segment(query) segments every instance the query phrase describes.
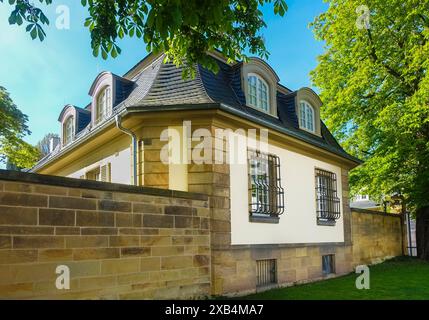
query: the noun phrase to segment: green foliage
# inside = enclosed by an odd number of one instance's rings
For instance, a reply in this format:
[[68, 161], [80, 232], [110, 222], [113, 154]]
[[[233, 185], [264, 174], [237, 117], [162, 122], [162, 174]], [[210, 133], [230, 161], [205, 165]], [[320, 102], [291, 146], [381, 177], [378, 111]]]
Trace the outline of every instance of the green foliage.
[[[145, 44], [148, 52], [165, 52], [168, 60], [172, 61], [178, 65], [199, 63], [214, 71], [218, 70], [217, 65], [206, 53], [217, 48], [227, 57], [232, 60], [246, 60], [243, 50], [248, 49], [251, 54], [267, 57], [268, 53], [265, 47], [263, 38], [258, 32], [266, 25], [259, 7], [272, 2], [274, 9], [274, 13], [283, 16], [287, 9], [285, 0], [135, 0], [81, 0], [81, 4], [88, 9], [89, 16], [84, 23], [91, 33], [91, 45], [95, 56], [101, 55], [103, 59], [107, 59], [109, 55], [115, 58], [122, 52], [116, 41], [127, 36], [140, 38]], [[9, 4], [16, 6], [9, 19], [9, 23], [21, 25], [25, 20], [28, 24], [27, 29], [33, 39], [37, 37], [42, 41], [45, 36], [42, 26], [50, 23], [42, 11], [26, 0], [9, 0]], [[44, 4], [51, 4], [53, 0], [38, 0]]]
[[27, 134], [31, 134], [26, 124], [28, 120], [27, 116], [20, 111], [13, 102], [5, 88], [0, 86], [0, 162], [4, 162], [8, 161], [9, 164], [13, 164], [18, 167], [23, 168], [31, 168], [38, 159], [39, 155], [38, 150], [21, 139]]
[[[367, 0], [363, 3], [359, 0], [332, 0], [327, 12], [320, 15], [312, 25], [317, 38], [326, 42], [326, 51], [319, 59], [319, 64], [312, 74], [313, 83], [319, 87], [324, 104], [322, 115], [328, 126], [349, 152], [366, 162], [351, 172], [352, 193], [370, 194], [374, 198], [394, 192], [399, 192], [406, 196], [411, 208], [416, 209], [429, 205], [429, 76], [427, 72], [429, 65], [429, 2], [418, 0]], [[369, 8], [369, 28], [358, 28], [356, 21], [360, 19], [362, 3]]]
[[[12, 11], [10, 16], [8, 20], [11, 25], [14, 24], [21, 25], [25, 22], [27, 25], [26, 30], [30, 35], [33, 40], [39, 38], [42, 42], [46, 36], [46, 35], [43, 29], [42, 25], [49, 25], [49, 20], [45, 15], [42, 10], [36, 7], [27, 0], [7, 0], [10, 5], [14, 5], [15, 9]], [[48, 5], [52, 3], [52, 0], [39, 0], [40, 2]], [[4, 2], [4, 0], [0, 0], [0, 2]]]

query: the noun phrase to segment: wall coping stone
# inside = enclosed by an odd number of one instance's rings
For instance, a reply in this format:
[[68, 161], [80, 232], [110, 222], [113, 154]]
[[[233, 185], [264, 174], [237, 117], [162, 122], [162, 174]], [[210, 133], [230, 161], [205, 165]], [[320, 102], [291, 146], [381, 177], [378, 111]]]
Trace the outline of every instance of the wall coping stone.
[[141, 186], [137, 186], [113, 183], [102, 182], [56, 176], [47, 175], [0, 169], [0, 180], [26, 183], [30, 183], [50, 185], [71, 188], [92, 189], [102, 191], [132, 193], [157, 196], [189, 199], [206, 201], [208, 200], [208, 196], [204, 194], [172, 190]]
[[309, 247], [320, 246], [318, 247], [331, 246], [348, 246], [343, 242], [321, 242], [317, 243], [291, 243], [269, 244], [248, 244], [228, 245], [224, 245], [212, 246], [212, 250], [233, 250], [254, 249], [273, 249], [290, 248]]
[[350, 209], [352, 212], [368, 214], [379, 215], [391, 217], [395, 217], [400, 218], [402, 215], [403, 214], [387, 213], [379, 211], [366, 209], [358, 208], [350, 208]]

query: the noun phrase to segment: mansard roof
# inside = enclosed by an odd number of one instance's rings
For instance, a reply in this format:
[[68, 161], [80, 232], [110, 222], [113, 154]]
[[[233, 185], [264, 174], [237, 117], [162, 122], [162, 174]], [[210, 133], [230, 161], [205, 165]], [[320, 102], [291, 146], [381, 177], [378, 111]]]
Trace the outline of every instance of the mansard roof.
[[[277, 129], [282, 129], [286, 133], [313, 145], [323, 148], [354, 161], [359, 160], [346, 153], [329, 131], [321, 120], [321, 137], [300, 129], [295, 107], [295, 98], [298, 91], [292, 91], [280, 85], [277, 91], [278, 118], [246, 105], [246, 99], [242, 87], [242, 78], [240, 64], [230, 65], [218, 59], [219, 70], [216, 74], [198, 65], [195, 79], [182, 79], [183, 68], [167, 62], [163, 62], [163, 56], [153, 62], [152, 66], [141, 73], [136, 80], [137, 87], [124, 103], [127, 108], [135, 110], [151, 109], [157, 107], [161, 109], [168, 106], [183, 107], [195, 105], [217, 104], [228, 108], [225, 109], [236, 111], [240, 116], [266, 124], [270, 124]], [[313, 91], [307, 87], [303, 89]]]
[[[220, 69], [216, 74], [199, 65], [195, 65], [195, 78], [185, 80], [182, 76], [184, 67], [177, 67], [172, 63], [165, 61], [163, 54], [149, 54], [122, 77], [106, 72], [101, 73], [95, 80], [90, 90], [90, 95], [93, 91], [99, 78], [107, 74], [111, 75], [120, 85], [124, 85], [120, 90], [123, 94], [118, 96], [116, 102], [113, 106], [112, 118], [118, 113], [123, 111], [127, 112], [162, 111], [173, 109], [177, 110], [213, 108], [217, 108], [276, 130], [310, 144], [331, 152], [356, 163], [361, 163], [358, 159], [346, 153], [329, 131], [321, 120], [320, 127], [320, 136], [305, 131], [299, 128], [298, 117], [296, 113], [296, 97], [300, 90], [306, 90], [317, 96], [312, 90], [308, 88], [292, 91], [280, 84], [278, 76], [268, 64], [260, 59], [253, 58], [253, 62], [266, 69], [276, 84], [277, 117], [263, 112], [246, 105], [246, 99], [242, 83], [242, 73], [243, 63], [228, 63], [217, 55], [213, 55]], [[93, 129], [88, 121], [86, 130], [82, 131], [79, 138], [89, 135]], [[75, 107], [80, 113], [88, 115], [91, 109], [90, 105], [83, 109]]]

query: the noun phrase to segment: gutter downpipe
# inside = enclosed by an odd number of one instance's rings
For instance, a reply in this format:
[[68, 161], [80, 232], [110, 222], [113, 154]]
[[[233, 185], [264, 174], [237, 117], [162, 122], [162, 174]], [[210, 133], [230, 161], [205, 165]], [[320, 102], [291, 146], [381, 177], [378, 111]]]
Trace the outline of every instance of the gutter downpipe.
[[135, 186], [139, 185], [137, 183], [137, 138], [135, 134], [135, 133], [130, 130], [123, 127], [121, 123], [122, 119], [120, 115], [116, 115], [115, 117], [116, 127], [123, 132], [131, 137], [132, 141], [133, 149], [133, 185]]

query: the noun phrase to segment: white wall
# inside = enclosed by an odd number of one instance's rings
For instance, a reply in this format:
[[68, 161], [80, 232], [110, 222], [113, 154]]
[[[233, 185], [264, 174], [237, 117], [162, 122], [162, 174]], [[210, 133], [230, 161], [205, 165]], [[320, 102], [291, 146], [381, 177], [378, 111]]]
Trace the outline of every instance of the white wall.
[[132, 184], [132, 165], [130, 143], [130, 139], [126, 137], [121, 139], [112, 141], [112, 142], [90, 152], [86, 157], [82, 157], [78, 162], [75, 162], [66, 167], [57, 174], [59, 175], [74, 178], [79, 178], [89, 171], [96, 167], [110, 163], [111, 165], [111, 183]]
[[[249, 222], [248, 201], [248, 173], [247, 164], [237, 164], [231, 163], [230, 172], [231, 200], [231, 230], [232, 244], [253, 244], [298, 243], [344, 242], [342, 202], [341, 168], [276, 146], [269, 145], [268, 151], [280, 157], [281, 184], [285, 192], [285, 210], [278, 224]], [[341, 202], [341, 218], [337, 220], [335, 226], [317, 226], [316, 209], [315, 178], [315, 167], [327, 170], [336, 173], [338, 196]], [[238, 150], [240, 154], [246, 152], [246, 145], [240, 145]]]
[[184, 191], [188, 191], [188, 145], [186, 137], [183, 136], [184, 132], [182, 126], [170, 126], [168, 129], [168, 136], [170, 139], [169, 144], [165, 146], [169, 149], [169, 189], [172, 190]]

